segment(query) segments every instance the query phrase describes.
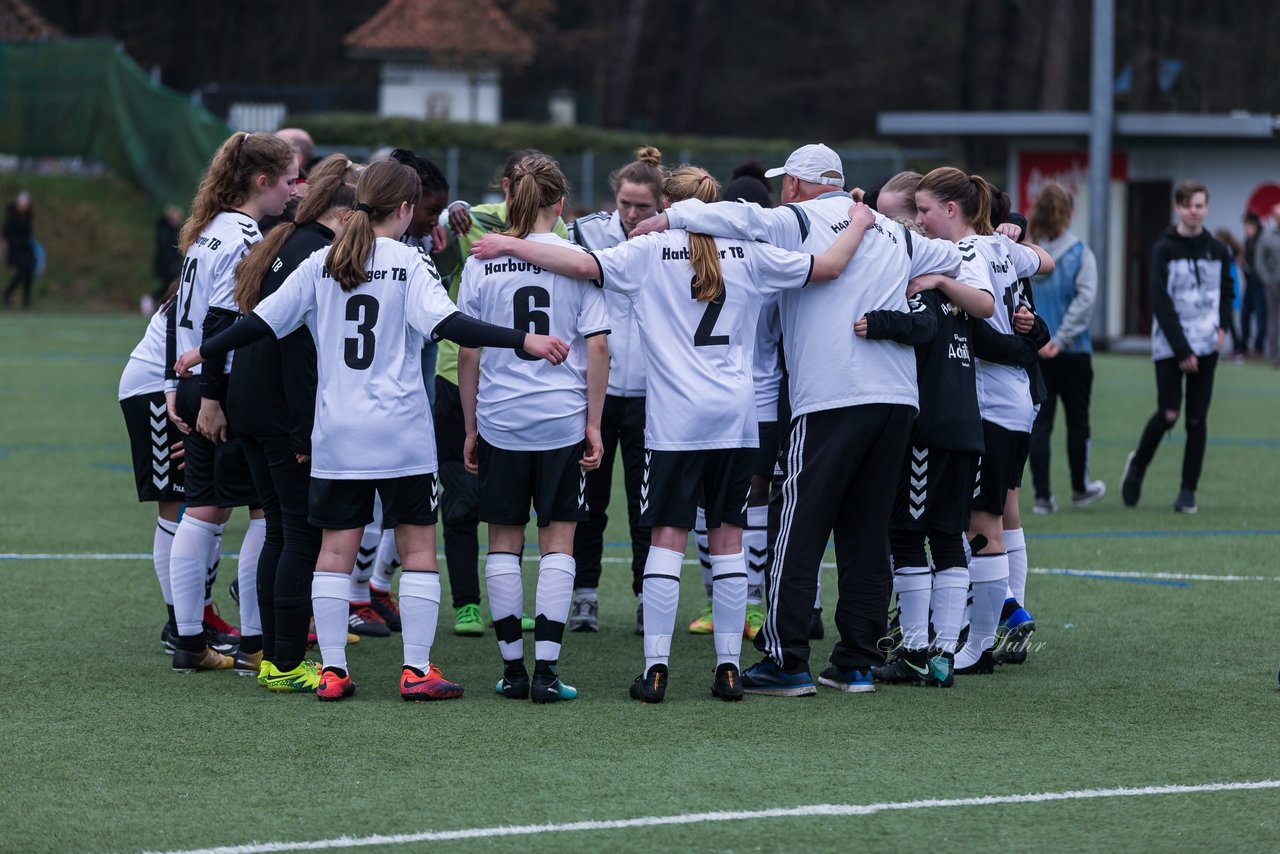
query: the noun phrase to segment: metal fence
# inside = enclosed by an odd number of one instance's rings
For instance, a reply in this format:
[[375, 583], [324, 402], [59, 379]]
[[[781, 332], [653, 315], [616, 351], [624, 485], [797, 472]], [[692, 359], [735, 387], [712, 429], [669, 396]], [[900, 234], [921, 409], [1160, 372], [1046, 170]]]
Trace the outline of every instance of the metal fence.
[[[418, 154], [434, 161], [445, 173], [450, 185], [451, 197], [475, 203], [502, 200], [496, 181], [511, 151], [450, 147], [418, 149]], [[591, 151], [562, 155], [548, 150], [549, 155], [557, 158], [570, 184], [569, 209], [593, 210], [613, 207], [613, 193], [609, 185], [609, 173], [628, 163], [630, 159], [615, 152], [604, 154]], [[853, 149], [838, 151], [843, 161], [847, 188], [875, 186], [903, 169], [904, 160], [902, 152], [896, 149]], [[781, 158], [764, 157], [753, 151], [701, 153], [694, 149], [663, 152], [666, 164], [693, 163], [707, 169], [722, 183], [727, 183], [736, 165], [749, 158], [762, 160], [769, 167], [781, 165]], [[372, 150], [320, 144], [319, 149], [326, 154], [339, 150], [356, 159], [368, 158]]]

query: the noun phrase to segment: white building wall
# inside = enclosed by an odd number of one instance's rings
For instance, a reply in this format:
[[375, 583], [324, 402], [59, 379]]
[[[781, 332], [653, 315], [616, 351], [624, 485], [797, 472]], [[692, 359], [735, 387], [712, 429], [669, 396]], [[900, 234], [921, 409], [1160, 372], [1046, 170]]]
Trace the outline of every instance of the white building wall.
[[379, 103], [379, 115], [458, 122], [496, 124], [501, 121], [501, 96], [499, 74], [493, 69], [474, 71], [434, 68], [424, 64], [387, 62], [383, 64]]
[[[1136, 145], [1124, 146], [1129, 155], [1130, 179], [1135, 180], [1168, 180], [1175, 186], [1184, 179], [1195, 179], [1205, 184], [1209, 191], [1210, 201], [1206, 224], [1210, 232], [1225, 227], [1240, 239], [1243, 233], [1242, 219], [1249, 196], [1258, 185], [1267, 182], [1280, 182], [1280, 148], [1272, 144], [1261, 143], [1257, 146], [1210, 146], [1195, 144], [1178, 147], [1162, 145], [1158, 147]], [[1170, 223], [1174, 221], [1173, 202], [1170, 198]]]

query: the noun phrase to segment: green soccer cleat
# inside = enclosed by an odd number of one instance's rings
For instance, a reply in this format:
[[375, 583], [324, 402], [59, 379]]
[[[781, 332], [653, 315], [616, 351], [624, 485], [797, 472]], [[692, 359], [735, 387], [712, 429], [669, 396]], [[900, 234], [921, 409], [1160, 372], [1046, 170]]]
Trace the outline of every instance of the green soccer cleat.
[[689, 624], [688, 629], [689, 633], [693, 634], [702, 635], [712, 634], [714, 630], [713, 612], [713, 608], [711, 600], [707, 600], [706, 604], [695, 619]]
[[264, 658], [261, 662], [256, 675], [256, 681], [259, 686], [266, 687], [269, 679], [272, 675], [278, 673], [272, 663]]
[[456, 609], [455, 617], [454, 634], [468, 636], [480, 636], [484, 634], [485, 626], [478, 604], [467, 604]]
[[316, 693], [321, 679], [316, 662], [309, 660], [303, 660], [299, 665], [289, 671], [281, 671], [272, 666], [271, 673], [265, 680], [265, 686], [270, 693]]
[[765, 620], [765, 611], [763, 605], [759, 603], [746, 605], [744, 625], [744, 637], [749, 640], [754, 640], [761, 629]]

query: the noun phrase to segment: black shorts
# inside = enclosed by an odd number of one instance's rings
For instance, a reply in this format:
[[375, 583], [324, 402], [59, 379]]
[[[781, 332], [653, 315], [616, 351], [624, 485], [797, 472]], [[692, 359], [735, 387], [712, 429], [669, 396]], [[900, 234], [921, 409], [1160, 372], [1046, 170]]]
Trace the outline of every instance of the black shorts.
[[1030, 432], [1014, 432], [988, 421], [983, 420], [983, 427], [985, 452], [980, 460], [971, 509], [1002, 517], [1008, 490], [1021, 488], [1023, 473], [1029, 453]]
[[724, 524], [745, 527], [747, 502], [751, 479], [755, 448], [674, 451], [646, 450], [641, 503], [641, 524], [646, 527], [669, 527], [690, 529], [694, 527], [697, 506], [704, 506], [707, 529], [717, 528]]
[[311, 477], [308, 504], [308, 521], [314, 527], [324, 530], [340, 530], [362, 528], [373, 522], [375, 492], [382, 502], [382, 526], [384, 530], [403, 524], [429, 526], [436, 524], [439, 499], [439, 484], [436, 472], [385, 479], [371, 480], [342, 480]]
[[583, 522], [589, 518], [585, 475], [579, 464], [585, 450], [585, 442], [546, 451], [514, 451], [493, 447], [481, 438], [478, 442], [480, 499], [479, 504], [479, 521], [500, 525], [523, 526], [529, 522], [529, 509], [532, 504], [538, 527], [544, 527], [553, 522]]
[[234, 434], [228, 432], [228, 442], [216, 444], [199, 434], [195, 427], [201, 403], [197, 377], [179, 380], [176, 402], [177, 414], [193, 429], [184, 438], [185, 501], [190, 507], [213, 506], [228, 508], [259, 505], [249, 466]]
[[911, 446], [908, 451], [899, 485], [892, 523], [893, 530], [925, 531], [932, 530], [947, 533], [963, 533], [968, 532], [975, 480], [979, 462], [979, 454]]
[[759, 447], [753, 453], [752, 475], [762, 477], [768, 480], [772, 478], [778, 461], [779, 443], [779, 426], [777, 421], [758, 422]]
[[120, 400], [129, 439], [139, 502], [179, 502], [184, 500], [184, 472], [178, 468], [178, 462], [171, 460], [171, 447], [185, 438], [168, 417], [164, 392], [155, 392]]

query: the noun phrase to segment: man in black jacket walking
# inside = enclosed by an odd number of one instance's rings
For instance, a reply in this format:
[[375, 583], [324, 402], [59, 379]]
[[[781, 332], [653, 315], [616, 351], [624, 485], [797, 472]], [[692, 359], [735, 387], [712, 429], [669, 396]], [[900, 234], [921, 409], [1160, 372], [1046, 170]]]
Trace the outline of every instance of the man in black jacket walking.
[[1146, 424], [1138, 448], [1128, 455], [1122, 479], [1122, 497], [1127, 507], [1139, 502], [1143, 478], [1164, 434], [1176, 424], [1182, 402], [1184, 376], [1186, 383], [1186, 440], [1180, 493], [1172, 508], [1179, 513], [1197, 512], [1195, 493], [1201, 472], [1207, 437], [1206, 421], [1220, 345], [1231, 320], [1233, 289], [1230, 251], [1202, 227], [1208, 205], [1208, 191], [1203, 184], [1191, 180], [1180, 183], [1174, 194], [1178, 223], [1161, 236], [1153, 248], [1149, 268], [1153, 310], [1152, 349], [1157, 385], [1158, 408]]

